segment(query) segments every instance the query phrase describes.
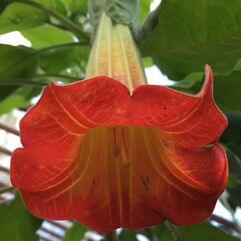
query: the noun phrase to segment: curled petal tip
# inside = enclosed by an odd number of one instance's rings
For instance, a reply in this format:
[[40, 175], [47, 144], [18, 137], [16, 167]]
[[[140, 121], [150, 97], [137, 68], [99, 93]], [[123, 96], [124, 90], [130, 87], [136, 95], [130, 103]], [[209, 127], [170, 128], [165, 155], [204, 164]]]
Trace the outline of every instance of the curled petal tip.
[[205, 95], [206, 97], [210, 96], [209, 97], [213, 98], [213, 76], [211, 67], [207, 64], [206, 63], [205, 70], [205, 80], [202, 88], [199, 94], [201, 95]]
[[209, 64], [206, 64], [205, 67], [206, 74], [208, 71], [212, 73], [212, 72], [211, 68]]

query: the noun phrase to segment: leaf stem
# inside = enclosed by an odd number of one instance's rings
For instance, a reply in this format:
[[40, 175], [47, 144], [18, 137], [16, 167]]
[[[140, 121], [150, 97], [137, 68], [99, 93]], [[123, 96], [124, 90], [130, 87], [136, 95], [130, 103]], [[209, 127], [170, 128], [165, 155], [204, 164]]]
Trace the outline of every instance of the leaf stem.
[[42, 87], [48, 84], [44, 82], [39, 82], [33, 81], [33, 79], [18, 78], [16, 79], [5, 79], [4, 77], [4, 82], [0, 77], [0, 86], [16, 86], [29, 85], [33, 86]]
[[65, 27], [73, 33], [79, 38], [77, 39], [83, 39], [88, 41], [89, 43], [89, 37], [74, 23], [69, 19], [63, 15], [54, 10], [43, 5], [37, 2], [29, 0], [6, 0], [9, 2], [19, 2], [24, 4], [29, 5], [47, 14], [48, 15], [53, 17], [60, 21], [64, 27]]
[[37, 75], [32, 78], [29, 79], [25, 78], [7, 79], [4, 79], [4, 82], [0, 77], [0, 86], [16, 86], [27, 85], [39, 87], [43, 87], [47, 85], [48, 83], [48, 81], [34, 81], [37, 79], [44, 79], [51, 78], [55, 79], [56, 78], [66, 80], [70, 80], [65, 82], [69, 82], [76, 81], [83, 79], [83, 77], [77, 77], [65, 75], [57, 74], [53, 74], [49, 75], [41, 74], [42, 75]]
[[56, 78], [68, 80], [73, 81], [81, 80], [84, 79], [84, 75], [83, 77], [67, 76], [69, 75], [54, 74], [49, 75], [47, 74], [42, 74], [40, 75], [41, 74], [37, 75], [33, 78], [39, 78], [37, 79], [44, 78]]
[[79, 42], [74, 42], [62, 44], [57, 45], [53, 45], [48, 47], [36, 50], [34, 50], [36, 51], [32, 53], [38, 55], [39, 55], [43, 53], [48, 52], [55, 49], [63, 48], [67, 48], [75, 46], [83, 45], [87, 45], [87, 42], [83, 41]]
[[0, 189], [0, 194], [3, 194], [9, 192], [13, 192], [16, 190], [12, 187], [7, 187]]
[[104, 241], [118, 241], [118, 237], [116, 231], [111, 231], [113, 232], [106, 233], [104, 236]]

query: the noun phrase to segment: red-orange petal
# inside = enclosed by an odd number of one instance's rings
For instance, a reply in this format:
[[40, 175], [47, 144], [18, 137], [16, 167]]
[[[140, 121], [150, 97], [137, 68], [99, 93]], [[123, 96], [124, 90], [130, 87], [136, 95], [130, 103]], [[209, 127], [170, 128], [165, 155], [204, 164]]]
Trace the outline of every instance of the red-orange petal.
[[215, 105], [212, 95], [212, 78], [211, 71], [207, 66], [205, 83], [200, 93], [195, 96], [187, 95], [164, 87], [147, 85], [137, 87], [131, 97], [125, 86], [114, 80], [106, 77], [98, 77], [64, 86], [52, 83], [46, 88], [40, 100], [26, 115], [22, 120], [20, 126], [21, 140], [24, 147], [16, 150], [12, 156], [11, 167], [11, 179], [14, 186], [20, 190], [27, 206], [33, 214], [43, 218], [54, 219], [74, 218], [86, 225], [98, 231], [106, 232], [121, 226], [131, 229], [137, 229], [163, 222], [166, 218], [177, 224], [190, 224], [199, 222], [208, 217], [211, 213], [218, 197], [224, 189], [227, 178], [227, 160], [223, 148], [217, 144], [208, 148], [203, 146], [217, 141], [227, 123], [226, 119]]

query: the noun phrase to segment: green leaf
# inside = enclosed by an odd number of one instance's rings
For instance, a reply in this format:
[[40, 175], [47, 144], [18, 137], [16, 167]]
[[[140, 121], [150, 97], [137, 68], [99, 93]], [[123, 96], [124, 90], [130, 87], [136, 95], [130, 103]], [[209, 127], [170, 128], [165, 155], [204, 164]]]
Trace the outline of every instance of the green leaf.
[[1, 1], [0, 4], [0, 15], [2, 12], [6, 7], [9, 3], [5, 1]]
[[67, 28], [76, 33], [83, 34], [78, 32], [79, 31], [78, 27], [65, 16], [68, 14], [68, 10], [63, 1], [64, 0], [18, 0], [22, 3], [17, 2], [12, 4], [13, 0], [2, 0], [5, 2], [9, 2], [7, 6], [0, 17], [0, 34], [12, 31], [16, 31], [25, 30], [34, 27], [42, 25], [46, 23], [50, 23], [54, 25], [57, 25], [62, 28]]
[[82, 13], [87, 11], [87, 4], [88, 6], [87, 2], [89, 1], [84, 1], [68, 0], [63, 0], [63, 1], [69, 10], [72, 14], [78, 13]]
[[241, 120], [241, 112], [228, 112], [230, 113], [225, 113], [228, 119], [228, 125], [220, 139], [222, 143], [223, 143], [228, 146], [229, 149], [233, 152], [241, 159], [241, 124], [240, 126]]
[[64, 15], [67, 15], [67, 9], [66, 5], [65, 5], [63, 0], [34, 0], [34, 1], [51, 9], [55, 10], [60, 13]]
[[237, 178], [235, 175], [231, 174], [229, 174], [229, 177], [227, 185], [228, 188], [236, 188], [241, 185], [241, 179]]
[[241, 112], [231, 112], [229, 113], [225, 113], [228, 119], [228, 126], [222, 136], [222, 140], [224, 143], [236, 145], [237, 147], [241, 148], [241, 134], [240, 136], [241, 130], [241, 124], [240, 126], [241, 120]]
[[26, 209], [19, 195], [17, 195], [17, 197], [12, 201], [11, 202], [0, 205], [0, 211], [1, 215], [0, 222], [0, 240], [7, 241], [38, 241], [39, 239], [38, 234], [37, 236], [36, 232], [39, 228], [42, 222], [42, 220], [38, 219], [30, 214]]
[[18, 86], [17, 80], [21, 78], [22, 79], [26, 78], [28, 79], [34, 76], [36, 72], [38, 64], [38, 57], [33, 53], [31, 49], [24, 47], [15, 47], [7, 45], [0, 45], [0, 87], [1, 85], [0, 92], [0, 101], [7, 97], [10, 93], [14, 91], [17, 87], [21, 86], [21, 82]]
[[177, 226], [173, 228], [177, 229], [174, 234], [173, 231], [168, 229], [165, 224], [159, 225], [154, 228], [155, 231], [158, 236], [160, 241], [184, 241], [182, 240], [189, 241], [240, 241], [241, 239], [240, 239], [229, 234], [223, 231], [222, 229], [214, 227], [214, 226], [207, 222], [203, 222], [203, 223], [195, 225], [187, 226]]
[[77, 222], [76, 222], [68, 229], [67, 230], [64, 237], [62, 241], [79, 241], [84, 239], [84, 235], [88, 230], [88, 228], [84, 227], [84, 226]]
[[74, 41], [74, 37], [71, 33], [49, 25], [43, 25], [45, 26], [41, 26], [23, 31], [21, 31], [24, 37], [28, 39], [31, 43], [33, 48], [45, 48], [54, 45], [69, 43]]
[[157, 26], [153, 32], [140, 45], [142, 52], [145, 56], [150, 56], [154, 58], [155, 64], [159, 66], [163, 73], [167, 74], [170, 79], [179, 80], [183, 78], [188, 74], [194, 72], [201, 72], [206, 64], [210, 64], [216, 74], [226, 74], [230, 73], [238, 62], [241, 56], [241, 9], [239, 0], [234, 0], [230, 1], [222, 0], [205, 1], [199, 0], [194, 1], [192, 0], [171, 0], [163, 0], [161, 4]]
[[214, 79], [214, 94], [215, 100], [220, 107], [223, 111], [241, 111], [241, 71], [235, 71], [231, 74], [226, 76], [215, 76]]
[[231, 207], [235, 210], [237, 206], [241, 206], [241, 159], [237, 158], [233, 152], [229, 151], [227, 151], [227, 154], [229, 166], [229, 178], [227, 187], [228, 196], [228, 200]]
[[9, 96], [1, 102], [0, 103], [0, 115], [2, 114], [9, 113], [12, 109], [17, 108], [23, 108], [28, 106], [30, 101], [32, 98], [40, 93], [42, 88], [39, 87], [27, 86], [26, 85], [19, 88], [15, 91]]
[[7, 6], [0, 17], [0, 34], [2, 34], [13, 31], [17, 31], [26, 29], [41, 25], [46, 22], [48, 21], [48, 16], [42, 12], [32, 7], [25, 4], [19, 3], [12, 3]]
[[203, 82], [204, 76], [204, 72], [196, 72], [188, 75], [183, 79], [181, 81], [175, 82], [173, 86], [172, 87], [183, 91], [186, 92], [194, 94], [195, 92], [200, 90], [200, 87]]
[[129, 241], [138, 241], [136, 237], [136, 233], [135, 231], [131, 231], [123, 229], [119, 236], [119, 241], [124, 241], [128, 240]]
[[217, 228], [213, 226], [209, 223], [207, 222], [202, 223], [197, 225], [188, 226], [184, 226], [178, 227], [179, 230], [184, 237], [189, 241], [215, 241], [213, 240], [222, 241], [240, 241], [241, 239], [238, 238], [230, 235], [219, 228]]
[[149, 12], [150, 10], [150, 5], [152, 1], [153, 0], [140, 0], [139, 3], [140, 1], [139, 5], [140, 3], [139, 12], [140, 10], [139, 22], [143, 20]]
[[[75, 76], [80, 79], [83, 78], [84, 70], [86, 65], [90, 50], [88, 46], [75, 45], [70, 48], [61, 48], [50, 51], [43, 54], [40, 59], [40, 65], [43, 70], [48, 74], [58, 74], [63, 72], [63, 71], [67, 72], [64, 74]], [[75, 75], [72, 71], [73, 66], [76, 70], [76, 74]]]

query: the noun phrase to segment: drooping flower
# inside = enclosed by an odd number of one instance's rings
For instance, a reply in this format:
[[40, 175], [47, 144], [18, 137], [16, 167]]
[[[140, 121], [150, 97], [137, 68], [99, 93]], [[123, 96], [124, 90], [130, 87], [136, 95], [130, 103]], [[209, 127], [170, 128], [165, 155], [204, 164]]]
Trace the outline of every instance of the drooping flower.
[[226, 155], [222, 147], [217, 142], [228, 121], [214, 103], [212, 92], [212, 73], [210, 67], [206, 65], [206, 79], [201, 91], [196, 95], [187, 95], [165, 87], [145, 84], [145, 78], [133, 40], [127, 26], [112, 23], [109, 17], [103, 14], [89, 61], [87, 73], [88, 79], [67, 85], [60, 85], [53, 82], [46, 87], [38, 103], [30, 109], [20, 123], [21, 140], [23, 147], [15, 150], [11, 162], [11, 179], [14, 186], [19, 189], [29, 210], [38, 217], [49, 219], [66, 219], [73, 218], [93, 229], [102, 232], [107, 232], [119, 227], [137, 229], [160, 223], [167, 219], [177, 225], [197, 223], [207, 218], [211, 213], [219, 196], [224, 191], [228, 171]]

